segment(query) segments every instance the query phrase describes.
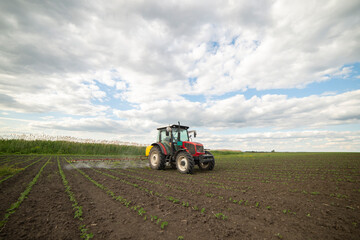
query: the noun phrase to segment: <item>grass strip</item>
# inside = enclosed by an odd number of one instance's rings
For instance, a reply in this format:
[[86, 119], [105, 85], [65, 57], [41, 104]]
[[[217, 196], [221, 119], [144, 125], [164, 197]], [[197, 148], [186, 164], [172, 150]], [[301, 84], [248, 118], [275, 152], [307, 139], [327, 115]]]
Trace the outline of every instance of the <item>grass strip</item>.
[[51, 159], [51, 157], [50, 157], [47, 162], [43, 165], [37, 174], [33, 179], [28, 185], [25, 190], [20, 195], [20, 196], [16, 202], [14, 203], [7, 209], [3, 219], [0, 223], [0, 232], [1, 232], [3, 228], [8, 221], [10, 216], [17, 211], [15, 210], [19, 208], [21, 204], [30, 192], [33, 186], [35, 185], [39, 178], [43, 170], [49, 162]]
[[9, 154], [69, 154], [92, 155], [140, 155], [138, 156], [144, 155], [145, 151], [145, 146], [134, 146], [113, 144], [95, 143], [85, 143], [66, 141], [57, 141], [35, 140], [11, 139], [0, 139], [0, 153]]

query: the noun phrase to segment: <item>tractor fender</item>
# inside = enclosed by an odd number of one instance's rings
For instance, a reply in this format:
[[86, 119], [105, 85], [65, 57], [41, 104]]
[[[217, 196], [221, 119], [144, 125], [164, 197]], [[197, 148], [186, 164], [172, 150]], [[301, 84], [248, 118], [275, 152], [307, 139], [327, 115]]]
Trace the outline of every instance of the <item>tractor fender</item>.
[[162, 143], [158, 142], [159, 143], [154, 143], [150, 145], [153, 146], [158, 146], [163, 154], [166, 155], [168, 155], [167, 151], [165, 147]]
[[174, 161], [176, 160], [178, 154], [182, 152], [188, 152], [187, 149], [180, 149], [178, 150], [177, 150], [173, 157]]
[[150, 145], [146, 147], [145, 156], [148, 157], [151, 149], [151, 148], [154, 146]]

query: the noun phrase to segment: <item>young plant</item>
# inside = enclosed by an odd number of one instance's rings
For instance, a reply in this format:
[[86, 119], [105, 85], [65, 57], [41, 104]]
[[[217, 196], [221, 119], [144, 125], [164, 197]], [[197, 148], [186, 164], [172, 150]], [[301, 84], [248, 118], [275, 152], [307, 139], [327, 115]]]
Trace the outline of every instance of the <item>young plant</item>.
[[161, 229], [164, 229], [168, 224], [168, 222], [167, 221], [163, 221], [161, 224]]
[[227, 219], [227, 215], [226, 217], [223, 213], [217, 213], [215, 214], [214, 214], [216, 218], [220, 219], [225, 220]]

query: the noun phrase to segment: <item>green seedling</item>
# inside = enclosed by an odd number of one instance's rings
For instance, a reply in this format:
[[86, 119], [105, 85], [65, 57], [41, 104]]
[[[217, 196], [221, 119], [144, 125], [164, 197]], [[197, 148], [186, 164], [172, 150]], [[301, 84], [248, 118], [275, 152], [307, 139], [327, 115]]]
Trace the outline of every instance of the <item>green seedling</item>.
[[138, 214], [141, 216], [142, 216], [147, 212], [142, 208], [138, 210]]
[[189, 207], [189, 203], [188, 202], [184, 202], [183, 200], [182, 205], [185, 207]]
[[218, 214], [214, 214], [216, 218], [220, 219], [225, 220], [227, 219], [227, 215], [226, 217], [223, 213], [216, 213]]
[[280, 233], [277, 233], [274, 235], [280, 239], [283, 239], [283, 237]]
[[161, 223], [161, 229], [164, 229], [168, 224], [168, 222], [164, 221]]

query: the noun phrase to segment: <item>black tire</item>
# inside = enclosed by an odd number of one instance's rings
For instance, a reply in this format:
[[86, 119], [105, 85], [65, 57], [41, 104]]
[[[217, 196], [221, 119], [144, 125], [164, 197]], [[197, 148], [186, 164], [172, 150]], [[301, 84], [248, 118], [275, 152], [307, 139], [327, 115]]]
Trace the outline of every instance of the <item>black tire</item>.
[[150, 151], [149, 156], [149, 163], [151, 168], [157, 170], [161, 170], [165, 169], [165, 163], [166, 163], [165, 159], [165, 155], [163, 154], [158, 146], [153, 146]]
[[176, 166], [179, 172], [185, 174], [192, 174], [195, 163], [193, 158], [188, 152], [184, 151], [178, 154], [176, 158]]
[[172, 169], [177, 169], [176, 162], [170, 162], [170, 165]]
[[215, 166], [215, 160], [213, 156], [210, 152], [206, 151], [205, 152], [206, 154], [210, 154], [213, 158], [213, 160], [209, 162], [202, 164], [204, 163], [200, 163], [198, 164], [200, 169], [203, 170], [213, 170]]

